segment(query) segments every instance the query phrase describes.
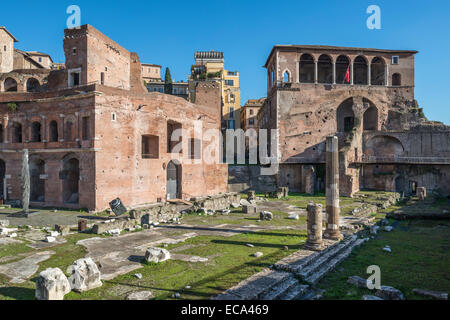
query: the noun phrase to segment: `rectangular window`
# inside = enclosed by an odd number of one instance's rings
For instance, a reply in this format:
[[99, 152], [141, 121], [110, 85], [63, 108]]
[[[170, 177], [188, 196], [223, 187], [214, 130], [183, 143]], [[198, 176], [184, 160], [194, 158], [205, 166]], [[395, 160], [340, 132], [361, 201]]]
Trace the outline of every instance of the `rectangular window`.
[[4, 51], [7, 51], [7, 46], [5, 45], [4, 47]]
[[89, 140], [90, 136], [89, 131], [90, 133], [90, 117], [83, 117], [82, 120], [82, 140]]
[[202, 140], [190, 138], [188, 144], [188, 151], [189, 159], [201, 159], [201, 141]]
[[393, 56], [392, 59], [392, 64], [395, 65], [399, 64], [399, 56]]
[[254, 119], [249, 119], [249, 125], [254, 125]]
[[[175, 122], [177, 121], [168, 121], [167, 124], [167, 153], [173, 153], [174, 148], [180, 143], [182, 143], [181, 131], [182, 127], [181, 123]], [[179, 150], [179, 154], [183, 151]]]
[[250, 115], [253, 115], [254, 113], [253, 109], [250, 109]]
[[234, 86], [234, 80], [225, 80], [225, 84], [228, 86]]
[[150, 135], [143, 135], [142, 138], [142, 151], [141, 149], [142, 155], [142, 159], [158, 159], [159, 157], [159, 138], [158, 136]]
[[105, 81], [105, 73], [103, 72], [101, 72], [101, 84], [104, 85]]
[[40, 56], [38, 59], [40, 63], [42, 62], [42, 58]]

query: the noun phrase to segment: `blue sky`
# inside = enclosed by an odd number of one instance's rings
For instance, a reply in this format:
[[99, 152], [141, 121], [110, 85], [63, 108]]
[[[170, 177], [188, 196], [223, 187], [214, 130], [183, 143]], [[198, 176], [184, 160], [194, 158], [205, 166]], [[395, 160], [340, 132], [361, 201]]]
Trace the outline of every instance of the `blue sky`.
[[[224, 50], [227, 70], [239, 70], [241, 77], [242, 105], [248, 99], [264, 97], [266, 93], [266, 74], [263, 66], [273, 44], [309, 44], [372, 47], [384, 49], [412, 49], [420, 51], [416, 58], [416, 97], [428, 118], [450, 124], [450, 108], [448, 95], [450, 87], [450, 31], [450, 0], [419, 1], [387, 0], [364, 0], [268, 1], [238, 0], [158, 1], [154, 0], [140, 1], [71, 1], [56, 0], [52, 1], [3, 1], [0, 16], [0, 25], [6, 26], [19, 40], [17, 48], [25, 50], [37, 50], [51, 54], [55, 61], [64, 62], [62, 38], [67, 19], [66, 8], [73, 3], [81, 7], [82, 24], [91, 24], [127, 49], [138, 53], [142, 62], [153, 63], [169, 67], [175, 80], [186, 80], [192, 63], [194, 52], [198, 50]], [[382, 30], [369, 30], [366, 26], [367, 15], [366, 10], [369, 5], [377, 5], [381, 8]]]

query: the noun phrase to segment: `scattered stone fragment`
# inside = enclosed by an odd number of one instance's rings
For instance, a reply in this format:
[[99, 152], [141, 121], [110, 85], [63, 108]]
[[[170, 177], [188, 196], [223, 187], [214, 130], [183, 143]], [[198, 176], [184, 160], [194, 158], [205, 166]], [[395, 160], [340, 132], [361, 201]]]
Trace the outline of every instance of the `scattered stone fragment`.
[[108, 231], [105, 233], [112, 235], [119, 235], [121, 234], [121, 230], [119, 229], [113, 229]]
[[392, 226], [385, 226], [384, 229], [385, 231], [390, 232], [394, 229], [393, 228]]
[[139, 279], [142, 279], [142, 274], [138, 273], [133, 275], [135, 276], [135, 277]]
[[357, 276], [350, 276], [346, 282], [354, 285], [360, 288], [368, 288], [368, 283], [369, 285], [370, 281], [361, 277]]
[[69, 234], [70, 232], [70, 226], [64, 225], [65, 226], [61, 225], [55, 225], [55, 230], [60, 233], [60, 234], [64, 236], [65, 235]]
[[247, 206], [251, 205], [251, 203], [245, 199], [241, 199], [240, 201], [240, 205], [243, 206]]
[[172, 296], [172, 298], [177, 298], [177, 299], [181, 297], [180, 293], [174, 293]]
[[243, 213], [252, 214], [257, 213], [257, 207], [254, 205], [243, 205], [242, 208]]
[[50, 231], [50, 235], [51, 237], [55, 237], [59, 236], [59, 232], [55, 231]]
[[56, 238], [51, 236], [46, 236], [45, 238], [45, 242], [52, 243], [56, 241]]
[[252, 256], [258, 258], [264, 255], [263, 254], [262, 252], [255, 252], [257, 253], [253, 253]]
[[231, 203], [231, 207], [235, 208], [239, 208], [240, 207], [240, 203]]
[[128, 300], [149, 300], [153, 297], [153, 293], [150, 291], [137, 291], [139, 292], [134, 292], [130, 294], [125, 298]]
[[9, 220], [0, 220], [0, 226], [4, 227], [8, 227], [10, 223]]
[[69, 278], [70, 285], [73, 290], [78, 292], [82, 292], [86, 291], [102, 286], [101, 278], [101, 274], [97, 266], [91, 258], [84, 258], [82, 259], [76, 260], [73, 264], [72, 274]]
[[294, 220], [299, 220], [299, 215], [295, 213], [290, 213], [292, 214], [289, 214], [288, 218]]
[[448, 300], [448, 293], [436, 291], [421, 289], [416, 288], [412, 290], [415, 294], [424, 296], [431, 297], [435, 299], [442, 300]]
[[389, 246], [385, 246], [382, 250], [388, 252], [392, 252], [391, 248]]
[[16, 238], [17, 237], [17, 233], [12, 233], [7, 236], [10, 238]]
[[287, 251], [289, 250], [289, 247], [288, 246], [284, 246], [283, 249]]
[[381, 298], [376, 296], [370, 295], [365, 295], [361, 298], [364, 300], [385, 300]]
[[71, 287], [69, 282], [67, 278], [62, 271], [58, 268], [50, 268], [41, 272], [38, 277], [36, 283], [36, 287], [35, 296], [37, 300], [63, 300], [65, 295], [71, 291]]
[[191, 286], [185, 286], [185, 289], [191, 289]]
[[158, 263], [168, 260], [171, 257], [169, 252], [165, 249], [154, 247], [147, 249], [146, 253], [145, 254], [145, 260], [149, 262], [153, 262]]
[[260, 214], [260, 220], [265, 220], [269, 221], [273, 219], [273, 214], [271, 212], [265, 211], [261, 211]]
[[251, 244], [246, 244], [247, 247], [249, 247], [253, 248], [255, 246]]
[[150, 227], [150, 225], [148, 224], [143, 224], [143, 228], [145, 229], [149, 229]]
[[379, 226], [372, 226], [370, 229], [370, 233], [376, 235], [379, 228]]
[[376, 296], [380, 297], [386, 300], [405, 300], [404, 296], [401, 291], [395, 288], [388, 286], [381, 286], [379, 290], [376, 291]]

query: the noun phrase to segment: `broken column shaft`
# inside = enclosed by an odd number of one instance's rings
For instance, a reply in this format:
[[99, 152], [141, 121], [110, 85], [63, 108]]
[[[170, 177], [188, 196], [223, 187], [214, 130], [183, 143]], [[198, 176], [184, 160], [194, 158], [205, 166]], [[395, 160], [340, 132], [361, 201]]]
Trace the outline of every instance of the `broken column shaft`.
[[322, 227], [322, 206], [319, 204], [309, 203], [307, 207], [307, 240], [305, 244], [305, 248], [311, 250], [323, 250]]
[[338, 147], [338, 138], [335, 136], [331, 136], [326, 138], [326, 203], [327, 221], [326, 230], [324, 234], [324, 237], [335, 240], [343, 239], [339, 227], [339, 214], [340, 210], [339, 205], [339, 170]]

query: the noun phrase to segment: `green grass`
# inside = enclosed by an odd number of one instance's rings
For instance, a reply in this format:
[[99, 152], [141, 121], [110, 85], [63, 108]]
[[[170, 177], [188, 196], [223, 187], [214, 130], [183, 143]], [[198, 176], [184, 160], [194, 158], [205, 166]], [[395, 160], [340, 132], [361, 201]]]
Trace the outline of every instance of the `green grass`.
[[[167, 249], [171, 250], [183, 246], [192, 246], [176, 253], [208, 257], [209, 261], [205, 263], [190, 263], [177, 260], [169, 260], [159, 264], [150, 264], [129, 274], [120, 276], [110, 281], [105, 281], [102, 287], [80, 294], [73, 292], [67, 295], [65, 299], [106, 299], [110, 300], [123, 299], [129, 292], [141, 290], [150, 290], [154, 293], [155, 299], [170, 299], [173, 292], [180, 292], [182, 299], [208, 299], [212, 296], [218, 294], [299, 249], [301, 244], [305, 239], [305, 233], [295, 230], [274, 231], [250, 233], [227, 237], [200, 236], [175, 245], [170, 245]], [[250, 255], [258, 251], [263, 252], [264, 256], [256, 258]], [[136, 273], [141, 273], [144, 278], [140, 280], [133, 276]], [[254, 244], [253, 249], [244, 245], [248, 243]], [[183, 289], [187, 286], [191, 286], [191, 289]], [[288, 246], [288, 250], [284, 250], [284, 246]]]
[[[349, 258], [337, 267], [337, 271], [331, 273], [319, 282], [318, 286], [325, 290], [324, 299], [361, 299], [363, 294], [375, 294], [367, 289], [360, 289], [346, 282], [349, 276], [357, 275], [367, 279], [370, 275], [366, 274], [367, 267], [371, 265], [378, 265], [381, 270], [381, 284], [391, 286], [401, 290], [407, 299], [425, 299], [416, 295], [411, 291], [415, 288], [450, 292], [450, 276], [448, 272], [450, 264], [450, 222], [429, 221], [418, 221], [402, 222], [391, 232], [381, 232], [376, 237], [355, 250]], [[392, 248], [391, 254], [381, 249], [388, 244]]]

